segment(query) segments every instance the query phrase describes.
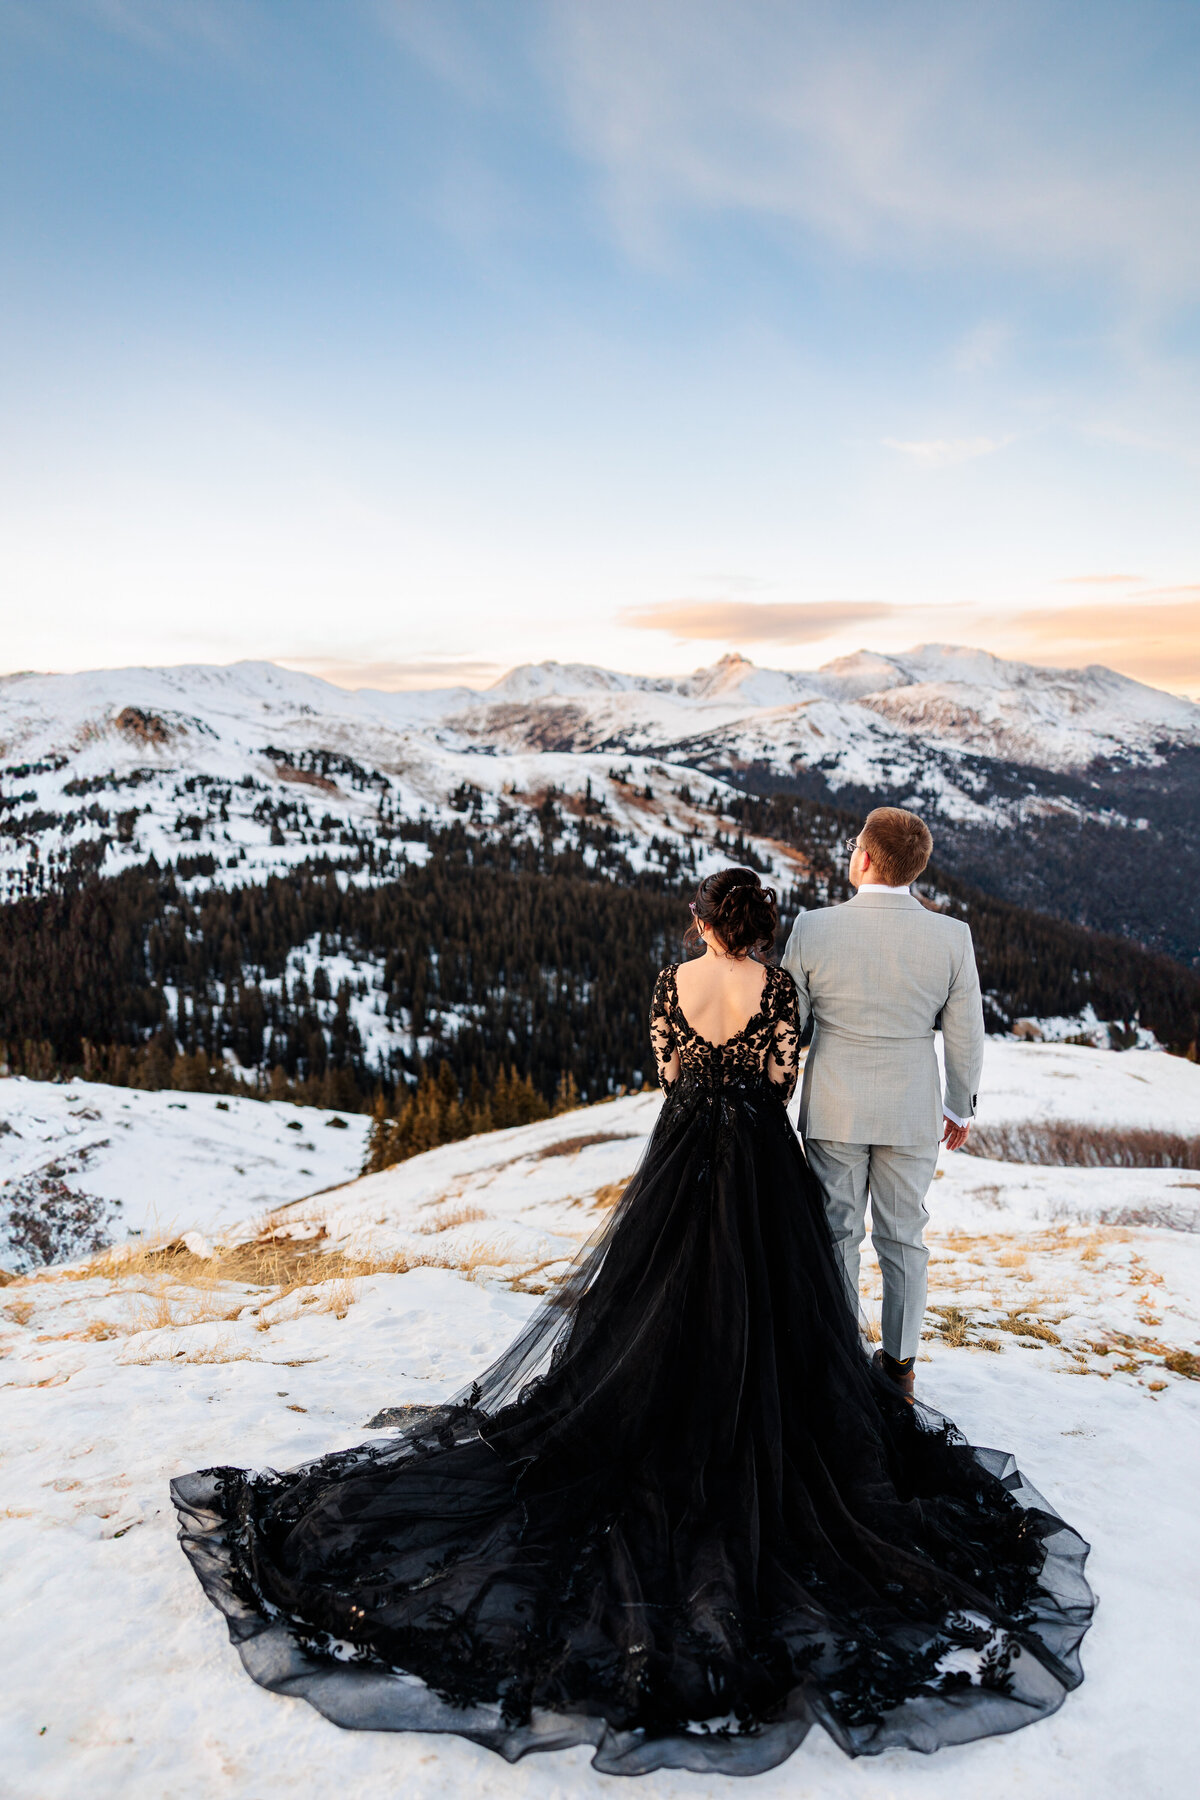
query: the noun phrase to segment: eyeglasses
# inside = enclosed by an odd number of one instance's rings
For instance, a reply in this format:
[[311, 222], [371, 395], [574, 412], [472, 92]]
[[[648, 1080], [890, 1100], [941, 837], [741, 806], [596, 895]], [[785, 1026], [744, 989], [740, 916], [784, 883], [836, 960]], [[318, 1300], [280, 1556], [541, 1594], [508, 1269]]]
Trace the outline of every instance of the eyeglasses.
[[847, 839], [844, 843], [845, 850], [851, 855], [855, 853], [859, 846], [859, 838], [856, 836]]

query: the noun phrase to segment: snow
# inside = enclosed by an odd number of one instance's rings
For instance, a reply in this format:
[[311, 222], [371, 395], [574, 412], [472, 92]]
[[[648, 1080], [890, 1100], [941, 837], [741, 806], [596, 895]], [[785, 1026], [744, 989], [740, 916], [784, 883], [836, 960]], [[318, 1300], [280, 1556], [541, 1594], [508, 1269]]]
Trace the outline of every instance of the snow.
[[[0, 1083], [0, 1113], [23, 1132], [0, 1137], [5, 1170], [109, 1136], [85, 1172], [149, 1224], [169, 1179], [171, 1228], [245, 1238], [233, 1219], [244, 1194], [258, 1224], [376, 1264], [409, 1259], [408, 1272], [319, 1280], [286, 1293], [108, 1265], [47, 1271], [0, 1291], [0, 1410], [4, 1721], [0, 1733], [5, 1799], [279, 1800], [336, 1786], [371, 1800], [539, 1800], [614, 1789], [579, 1749], [514, 1766], [455, 1738], [342, 1733], [307, 1708], [251, 1684], [176, 1545], [168, 1477], [223, 1461], [283, 1468], [369, 1435], [381, 1409], [449, 1397], [509, 1342], [562, 1262], [603, 1220], [657, 1116], [659, 1097], [647, 1092], [447, 1147], [325, 1193], [302, 1193], [294, 1138], [341, 1162], [302, 1180], [346, 1179], [362, 1147], [311, 1109], [172, 1095], [13, 1081]], [[1030, 1479], [1095, 1545], [1090, 1571], [1102, 1605], [1084, 1648], [1086, 1682], [1054, 1718], [1009, 1737], [922, 1758], [897, 1752], [850, 1766], [820, 1733], [754, 1785], [755, 1794], [888, 1800], [1008, 1800], [1014, 1792], [1063, 1800], [1175, 1800], [1193, 1786], [1189, 1720], [1198, 1670], [1189, 1597], [1200, 1590], [1200, 1548], [1194, 1528], [1200, 1384], [1163, 1366], [1169, 1349], [1196, 1349], [1200, 1328], [1200, 1235], [1095, 1223], [1104, 1210], [1200, 1188], [1186, 1170], [1042, 1169], [944, 1153], [931, 1198], [931, 1334], [922, 1349], [919, 1390], [977, 1442], [1012, 1448]], [[1164, 1055], [990, 1041], [982, 1095], [985, 1123], [1056, 1117], [1195, 1129], [1200, 1069]], [[664, 1800], [714, 1800], [732, 1790], [725, 1780], [660, 1772], [638, 1789]], [[966, 1343], [946, 1342], [938, 1306], [967, 1319]], [[864, 1265], [864, 1312], [877, 1316], [878, 1280], [871, 1257]]]
[[209, 1234], [255, 1213], [355, 1178], [363, 1163], [369, 1121], [361, 1114], [170, 1090], [152, 1092], [81, 1082], [60, 1085], [17, 1078], [0, 1080], [0, 1213], [6, 1183], [56, 1167], [70, 1187], [121, 1204], [119, 1235], [200, 1230]]
[[980, 1092], [980, 1123], [989, 1124], [1032, 1121], [1074, 1121], [1117, 1128], [1139, 1128], [1200, 1135], [1200, 1065], [1159, 1051], [1135, 1050], [1119, 1053], [1082, 1046], [1015, 1042], [1001, 1038], [988, 1038], [985, 1050], [985, 1065]]
[[[465, 783], [520, 810], [535, 808], [549, 785], [611, 801], [613, 760], [632, 757], [639, 781], [651, 766], [674, 788], [696, 781], [696, 770], [760, 763], [784, 779], [812, 770], [831, 786], [883, 787], [946, 819], [1004, 828], [1050, 805], [1080, 813], [1080, 802], [1065, 791], [997, 792], [978, 758], [1002, 758], [1051, 774], [1080, 770], [1098, 759], [1153, 764], [1170, 746], [1200, 743], [1200, 706], [1100, 668], [1047, 671], [950, 646], [924, 646], [897, 658], [861, 654], [814, 672], [766, 670], [734, 655], [680, 679], [650, 678], [579, 665], [546, 664], [516, 668], [485, 692], [457, 688], [419, 693], [354, 692], [263, 662], [0, 677], [0, 740], [5, 754], [0, 898], [55, 881], [73, 850], [107, 837], [106, 873], [147, 860], [212, 855], [220, 866], [206, 881], [259, 881], [317, 855], [358, 860], [359, 846], [340, 842], [343, 831], [386, 851], [383, 824], [457, 819], [451, 796]], [[690, 829], [664, 824], [660, 798], [619, 822], [636, 861], [655, 834], [686, 846]], [[316, 751], [326, 772], [295, 763]]]

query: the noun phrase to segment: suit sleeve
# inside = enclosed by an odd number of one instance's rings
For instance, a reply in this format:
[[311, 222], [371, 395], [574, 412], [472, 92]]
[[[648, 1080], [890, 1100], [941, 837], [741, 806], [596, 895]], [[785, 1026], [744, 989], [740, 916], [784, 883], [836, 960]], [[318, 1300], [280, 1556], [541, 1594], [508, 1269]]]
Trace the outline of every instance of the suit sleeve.
[[985, 1034], [980, 985], [969, 926], [963, 923], [962, 948], [940, 1020], [943, 1034], [945, 1062], [945, 1109], [966, 1124], [976, 1113], [979, 1084], [982, 1072]]
[[802, 911], [797, 916], [790, 933], [780, 964], [791, 976], [796, 988], [797, 1006], [796, 1031], [802, 1035], [811, 1014], [811, 1000], [808, 977], [801, 952], [802, 929], [806, 915]]

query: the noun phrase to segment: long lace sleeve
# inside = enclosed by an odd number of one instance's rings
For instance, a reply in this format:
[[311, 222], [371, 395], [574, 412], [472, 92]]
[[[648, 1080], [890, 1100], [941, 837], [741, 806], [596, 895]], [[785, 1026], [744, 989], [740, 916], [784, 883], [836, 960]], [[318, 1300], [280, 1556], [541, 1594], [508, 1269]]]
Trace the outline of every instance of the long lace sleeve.
[[650, 1015], [650, 1037], [656, 1064], [658, 1082], [665, 1091], [670, 1087], [679, 1074], [679, 1060], [671, 1014], [674, 1001], [674, 983], [673, 968], [667, 967], [660, 972], [654, 991]]
[[799, 1072], [799, 1051], [801, 1028], [796, 983], [786, 971], [778, 969], [775, 973], [775, 994], [772, 1007], [772, 1041], [766, 1064], [767, 1079], [786, 1104], [794, 1094]]

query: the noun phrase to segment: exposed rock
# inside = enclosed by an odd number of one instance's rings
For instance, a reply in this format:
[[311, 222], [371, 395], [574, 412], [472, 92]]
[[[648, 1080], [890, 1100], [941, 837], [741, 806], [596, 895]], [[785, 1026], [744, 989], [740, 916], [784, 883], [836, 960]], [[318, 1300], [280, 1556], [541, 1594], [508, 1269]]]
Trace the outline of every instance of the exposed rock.
[[336, 795], [340, 790], [335, 782], [314, 772], [287, 764], [275, 763], [272, 768], [276, 779], [286, 782], [310, 786], [326, 793]]
[[167, 744], [173, 735], [165, 720], [158, 715], [133, 706], [127, 706], [117, 716], [114, 722], [118, 730], [140, 743]]

